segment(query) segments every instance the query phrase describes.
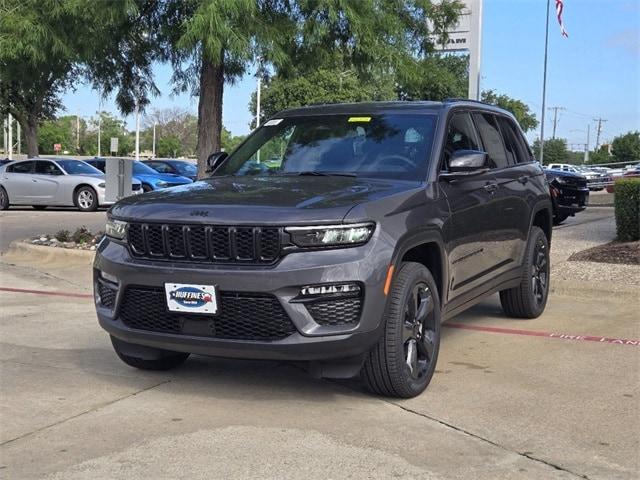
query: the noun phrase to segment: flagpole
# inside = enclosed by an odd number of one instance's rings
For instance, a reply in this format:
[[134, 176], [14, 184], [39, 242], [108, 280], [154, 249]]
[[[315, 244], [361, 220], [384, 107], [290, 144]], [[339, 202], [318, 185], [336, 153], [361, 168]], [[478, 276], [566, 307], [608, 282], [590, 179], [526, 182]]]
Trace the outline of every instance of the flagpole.
[[542, 102], [541, 124], [540, 137], [540, 156], [539, 160], [541, 165], [544, 165], [544, 126], [545, 122], [546, 100], [547, 67], [548, 53], [549, 25], [550, 0], [547, 0], [546, 19], [545, 44], [544, 60], [543, 79]]

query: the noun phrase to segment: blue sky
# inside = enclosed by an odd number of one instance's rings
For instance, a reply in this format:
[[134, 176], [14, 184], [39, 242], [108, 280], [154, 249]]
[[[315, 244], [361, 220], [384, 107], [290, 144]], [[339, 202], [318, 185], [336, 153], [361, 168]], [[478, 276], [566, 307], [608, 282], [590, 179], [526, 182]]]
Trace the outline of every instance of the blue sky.
[[[565, 0], [564, 22], [569, 35], [568, 39], [561, 37], [551, 6], [547, 106], [563, 106], [566, 110], [559, 112], [558, 137], [566, 138], [569, 144], [585, 144], [587, 125], [591, 124], [591, 149], [595, 143], [595, 118], [600, 117], [608, 120], [602, 125], [601, 144], [619, 134], [631, 130], [640, 130], [640, 0]], [[491, 89], [525, 101], [540, 119], [546, 1], [542, 0], [484, 0], [483, 47], [481, 90]], [[225, 90], [222, 122], [235, 134], [248, 134], [250, 118], [248, 102], [256, 83], [253, 75], [248, 75], [233, 85], [228, 85]], [[171, 69], [165, 65], [158, 65], [155, 70], [157, 84], [163, 94], [152, 100], [150, 109], [177, 106], [197, 112], [197, 99], [185, 94], [176, 96], [171, 93]], [[98, 95], [87, 86], [80, 86], [76, 91], [64, 94], [63, 101], [68, 113], [91, 117], [98, 109]], [[112, 98], [103, 103], [103, 109], [117, 114]], [[546, 134], [551, 135], [552, 112], [547, 111]], [[133, 128], [133, 118], [128, 117], [128, 124]], [[532, 132], [528, 135], [532, 138], [537, 134]]]

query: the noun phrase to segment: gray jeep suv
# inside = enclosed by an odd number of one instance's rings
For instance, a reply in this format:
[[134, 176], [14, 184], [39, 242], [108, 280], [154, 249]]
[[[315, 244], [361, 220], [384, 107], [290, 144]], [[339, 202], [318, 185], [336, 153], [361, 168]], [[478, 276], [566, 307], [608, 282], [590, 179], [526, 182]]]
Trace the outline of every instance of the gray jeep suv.
[[230, 155], [214, 154], [210, 159], [211, 177], [192, 184], [127, 198], [110, 208], [105, 239], [100, 242], [94, 265], [95, 302], [100, 325], [110, 334], [116, 353], [127, 364], [144, 369], [168, 369], [183, 363], [191, 353], [226, 357], [304, 361], [317, 376], [346, 378], [360, 374], [371, 391], [387, 396], [411, 397], [423, 392], [434, 374], [439, 348], [442, 322], [498, 291], [506, 316], [534, 319], [544, 311], [548, 293], [552, 208], [544, 172], [536, 161], [511, 113], [477, 102], [453, 100], [442, 102], [405, 102], [323, 105], [284, 111], [267, 121]]

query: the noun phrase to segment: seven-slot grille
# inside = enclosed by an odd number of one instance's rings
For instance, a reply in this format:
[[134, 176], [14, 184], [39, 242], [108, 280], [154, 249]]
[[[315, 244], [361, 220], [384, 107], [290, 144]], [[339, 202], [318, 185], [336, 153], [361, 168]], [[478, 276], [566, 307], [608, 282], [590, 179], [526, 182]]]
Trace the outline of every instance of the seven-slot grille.
[[280, 229], [276, 227], [235, 227], [199, 225], [160, 224], [150, 223], [130, 223], [128, 227], [128, 242], [133, 255], [139, 257], [155, 259], [195, 261], [207, 261], [217, 263], [238, 263], [271, 264], [280, 257]]

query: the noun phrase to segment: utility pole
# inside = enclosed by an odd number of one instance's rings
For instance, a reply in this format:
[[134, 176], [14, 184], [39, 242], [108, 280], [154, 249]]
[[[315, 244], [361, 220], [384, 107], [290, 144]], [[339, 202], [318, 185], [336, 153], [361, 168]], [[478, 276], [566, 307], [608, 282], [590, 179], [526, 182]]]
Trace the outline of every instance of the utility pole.
[[558, 119], [557, 116], [559, 111], [565, 110], [565, 107], [555, 106], [554, 107], [550, 107], [547, 109], [555, 111], [554, 112], [553, 129], [552, 138], [555, 139], [556, 137], [556, 131]]
[[587, 137], [585, 146], [584, 157], [584, 164], [587, 164], [589, 161], [589, 154], [590, 134], [590, 124], [588, 124], [587, 127]]
[[19, 122], [16, 122], [17, 132], [17, 154], [20, 155], [21, 155], [21, 126]]
[[136, 126], [135, 143], [135, 161], [139, 160], [139, 138], [140, 140], [139, 133], [140, 128], [139, 111], [139, 105], [137, 100], [136, 99], [135, 108], [135, 122]]
[[98, 136], [97, 155], [99, 157], [101, 157], [101, 112], [102, 111], [98, 112]]
[[80, 126], [79, 111], [76, 116], [76, 152], [80, 151], [79, 150], [80, 142], [79, 144]]
[[597, 118], [592, 120], [598, 123], [598, 124], [596, 132], [596, 140], [595, 151], [597, 151], [599, 147], [600, 137], [602, 129], [602, 123], [603, 123], [609, 120], [607, 120], [602, 118]]
[[153, 126], [153, 135], [152, 154], [153, 158], [157, 157], [156, 156], [156, 129], [157, 121], [154, 121]]

